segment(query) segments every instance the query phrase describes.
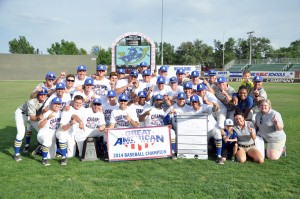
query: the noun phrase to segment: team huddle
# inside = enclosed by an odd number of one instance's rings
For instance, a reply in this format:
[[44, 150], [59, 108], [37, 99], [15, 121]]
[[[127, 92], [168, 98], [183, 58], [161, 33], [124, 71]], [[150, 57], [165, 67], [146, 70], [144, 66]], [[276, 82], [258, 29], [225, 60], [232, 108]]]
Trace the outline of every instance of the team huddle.
[[[286, 136], [283, 130], [283, 122], [280, 114], [271, 108], [271, 103], [267, 98], [266, 92], [262, 86], [262, 77], [256, 76], [251, 80], [251, 74], [248, 70], [243, 72], [243, 80], [237, 93], [229, 84], [224, 76], [217, 77], [216, 70], [210, 70], [208, 80], [200, 77], [200, 73], [196, 70], [188, 74], [182, 69], [176, 70], [176, 76], [168, 78], [168, 68], [164, 66], [160, 67], [158, 75], [153, 75], [144, 61], [139, 66], [138, 71], [132, 70], [128, 76], [123, 68], [109, 74], [109, 78], [106, 78], [106, 65], [100, 65], [96, 66], [96, 73], [86, 77], [87, 67], [83, 65], [78, 66], [76, 75], [70, 74], [66, 75], [63, 71], [58, 77], [52, 71], [46, 74], [45, 81], [38, 84], [30, 95], [30, 99], [16, 110], [15, 117], [17, 132], [14, 150], [14, 158], [17, 162], [22, 160], [20, 155], [22, 142], [25, 136], [25, 144], [22, 153], [28, 153], [30, 148], [30, 142], [33, 129], [37, 131], [38, 148], [34, 150], [33, 154], [40, 151], [42, 156], [42, 165], [50, 166], [48, 159], [54, 158], [59, 155], [61, 159], [61, 165], [67, 165], [67, 159], [75, 156], [77, 151], [80, 158], [83, 154], [83, 143], [89, 137], [103, 137], [103, 151], [105, 159], [109, 158], [107, 153], [106, 134], [107, 130], [113, 128], [131, 128], [168, 125], [171, 133], [172, 151], [172, 158], [176, 160], [177, 115], [187, 115], [208, 114], [208, 129], [207, 136], [209, 140], [213, 140], [213, 145], [216, 155], [216, 163], [223, 164], [226, 159], [236, 160], [242, 163], [246, 161], [247, 157], [258, 163], [263, 163], [265, 151], [267, 158], [274, 160], [285, 154], [285, 144]], [[262, 149], [257, 148], [258, 137], [266, 147]]]

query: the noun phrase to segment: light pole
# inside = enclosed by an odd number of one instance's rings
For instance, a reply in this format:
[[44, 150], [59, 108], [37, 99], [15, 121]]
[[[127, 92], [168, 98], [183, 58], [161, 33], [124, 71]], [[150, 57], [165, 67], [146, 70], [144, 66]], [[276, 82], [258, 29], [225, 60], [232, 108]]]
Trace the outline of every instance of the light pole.
[[251, 40], [252, 42], [252, 35], [254, 32], [255, 31], [251, 31], [246, 33], [249, 35], [249, 40], [250, 50], [249, 65], [251, 65], [252, 61], [251, 62], [252, 56], [252, 45]]
[[163, 65], [163, 0], [162, 1], [162, 11], [161, 26], [161, 65]]
[[224, 70], [225, 65], [224, 64], [225, 60], [224, 55], [225, 48], [224, 37], [225, 33], [223, 30], [223, 49], [222, 47], [223, 57], [222, 58], [223, 62], [222, 69]]

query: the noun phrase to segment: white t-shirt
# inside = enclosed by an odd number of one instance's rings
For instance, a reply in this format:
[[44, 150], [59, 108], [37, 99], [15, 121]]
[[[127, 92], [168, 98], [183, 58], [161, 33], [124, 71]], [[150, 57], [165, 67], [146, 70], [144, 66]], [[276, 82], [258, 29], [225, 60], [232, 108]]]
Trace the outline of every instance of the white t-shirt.
[[85, 111], [83, 118], [84, 127], [85, 131], [90, 132], [94, 130], [95, 129], [99, 128], [101, 126], [106, 124], [104, 116], [105, 115], [101, 112], [96, 112], [96, 113], [91, 109], [93, 108], [86, 108]]
[[94, 85], [93, 90], [95, 94], [98, 97], [96, 98], [100, 98], [103, 102], [106, 98], [108, 89], [109, 90], [111, 90], [110, 81], [106, 78], [105, 78], [101, 80], [94, 80]]
[[72, 101], [74, 101], [74, 97], [77, 95], [79, 95], [83, 97], [84, 101], [83, 106], [86, 108], [90, 107], [91, 101], [92, 103], [92, 98], [94, 97], [94, 93], [95, 92], [91, 91], [90, 92], [87, 96], [84, 92], [78, 91], [77, 91], [73, 94]]
[[131, 108], [127, 107], [125, 110], [117, 109], [112, 111], [110, 120], [110, 124], [114, 124], [114, 127], [117, 128], [133, 128], [133, 127], [130, 123], [126, 118], [127, 113], [128, 114], [130, 118], [134, 121], [138, 122], [140, 120], [137, 117], [136, 112], [134, 112]]
[[89, 77], [85, 76], [86, 77], [82, 80], [79, 80], [78, 77], [78, 75], [75, 75], [75, 78], [74, 87], [82, 86], [84, 83], [86, 79], [87, 78]]
[[119, 109], [119, 105], [117, 102], [115, 106], [114, 104], [113, 106], [108, 103], [106, 103], [102, 105], [102, 111], [103, 111], [107, 127], [110, 123], [111, 112], [116, 109]]
[[[130, 105], [129, 108], [130, 108], [134, 111], [136, 112], [137, 116], [138, 118], [144, 110], [145, 109], [150, 108], [148, 107], [152, 107], [148, 104], [146, 102], [145, 105], [135, 104], [134, 103]], [[140, 122], [139, 127], [143, 127], [145, 126], [144, 122]]]
[[[61, 99], [62, 99], [62, 102], [60, 110], [63, 110], [65, 106], [69, 106], [71, 101], [71, 96], [69, 94], [65, 93], [64, 93]], [[45, 103], [44, 107], [48, 106], [50, 109], [50, 105], [53, 98], [57, 97], [57, 93], [56, 92], [54, 93], [49, 97]]]
[[145, 121], [144, 122], [146, 127], [149, 126], [160, 126], [164, 125], [163, 119], [164, 117], [165, 111], [164, 113], [163, 109], [158, 109], [153, 106], [151, 106], [145, 109], [144, 110], [141, 114], [143, 114], [150, 109], [151, 109], [150, 114], [145, 117]]
[[[52, 112], [52, 114], [54, 117], [48, 120], [43, 128], [39, 129], [39, 132], [45, 132], [43, 131], [50, 132], [54, 132], [60, 127], [61, 115], [61, 111], [55, 112], [51, 111], [53, 110], [49, 110], [45, 113], [44, 114], [44, 118], [47, 118]], [[40, 123], [44, 120], [40, 120], [39, 123]]]

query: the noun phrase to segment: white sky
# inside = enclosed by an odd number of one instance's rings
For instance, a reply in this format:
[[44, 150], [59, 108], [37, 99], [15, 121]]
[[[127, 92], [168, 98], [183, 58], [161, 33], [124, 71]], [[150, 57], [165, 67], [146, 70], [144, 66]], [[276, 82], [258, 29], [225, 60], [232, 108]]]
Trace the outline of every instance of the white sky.
[[[50, 0], [0, 0], [0, 53], [9, 53], [8, 42], [23, 35], [35, 48], [39, 48], [43, 53], [47, 55], [47, 48], [50, 48], [52, 43], [59, 42], [63, 39], [75, 42], [78, 48], [84, 48], [89, 53], [93, 45], [98, 45], [104, 48], [109, 48], [115, 39], [126, 32], [142, 32], [157, 42], [161, 42], [161, 18], [162, 0]], [[178, 47], [181, 43], [198, 39], [209, 45], [213, 46], [213, 39], [222, 41], [225, 34], [225, 42], [228, 37], [247, 39], [249, 31], [255, 31], [254, 36], [270, 38], [273, 48], [288, 47], [292, 41], [300, 39], [300, 0], [164, 0], [163, 41]]]

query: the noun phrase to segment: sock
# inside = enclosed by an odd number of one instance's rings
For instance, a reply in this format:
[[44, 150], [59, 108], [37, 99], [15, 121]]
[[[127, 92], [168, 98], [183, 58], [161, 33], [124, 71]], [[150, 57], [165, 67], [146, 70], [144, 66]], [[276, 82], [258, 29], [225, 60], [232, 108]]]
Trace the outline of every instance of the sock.
[[33, 132], [29, 131], [25, 133], [25, 139], [26, 141], [25, 146], [29, 146], [31, 138], [32, 133]]
[[108, 151], [107, 150], [107, 142], [104, 142], [103, 148], [104, 152], [105, 155]]
[[215, 139], [216, 151], [217, 156], [220, 157], [221, 157], [222, 147], [222, 139]]
[[42, 157], [43, 159], [47, 159], [47, 156], [49, 151], [49, 147], [47, 147], [43, 145], [42, 148]]
[[15, 139], [14, 149], [15, 151], [15, 155], [19, 155], [20, 151], [20, 148], [22, 144], [22, 140]]
[[173, 143], [171, 144], [172, 148], [172, 152], [175, 153], [176, 147], [176, 143]]
[[62, 158], [66, 158], [67, 150], [67, 143], [66, 142], [64, 143], [59, 142], [59, 147], [61, 151]]

